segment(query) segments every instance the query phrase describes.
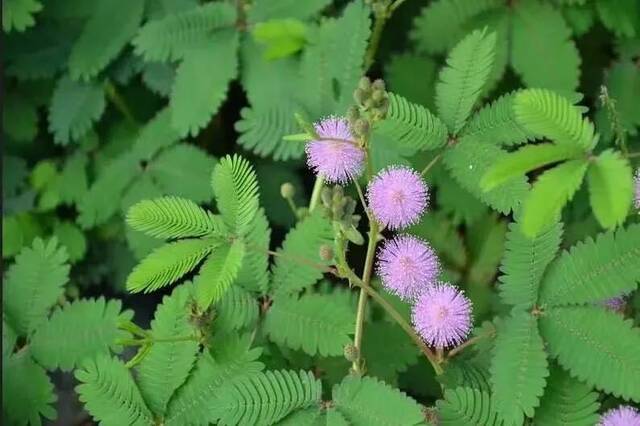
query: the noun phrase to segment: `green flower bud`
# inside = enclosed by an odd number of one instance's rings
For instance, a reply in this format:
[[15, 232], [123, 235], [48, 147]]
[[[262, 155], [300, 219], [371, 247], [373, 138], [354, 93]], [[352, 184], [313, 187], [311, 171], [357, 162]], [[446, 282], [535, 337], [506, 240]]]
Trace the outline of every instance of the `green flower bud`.
[[359, 109], [355, 106], [352, 106], [348, 109], [347, 114], [347, 118], [350, 123], [354, 123], [355, 121], [359, 119], [360, 115]]
[[374, 91], [380, 90], [378, 91], [385, 91], [386, 89], [384, 81], [381, 79], [376, 79], [371, 86]]
[[320, 246], [319, 251], [319, 257], [324, 261], [329, 261], [333, 259], [334, 255], [334, 254], [333, 250], [331, 246], [326, 244], [324, 244]]
[[352, 362], [356, 361], [359, 357], [359, 350], [354, 345], [350, 343], [345, 346], [343, 350], [344, 356], [345, 357], [347, 361]]
[[371, 82], [369, 78], [365, 76], [364, 76], [359, 80], [358, 87], [360, 89], [366, 92], [370, 90], [371, 88]]
[[368, 93], [363, 90], [359, 88], [357, 88], [354, 92], [354, 100], [358, 105], [362, 105], [368, 98]]
[[364, 119], [360, 119], [355, 122], [354, 126], [354, 130], [357, 135], [362, 136], [366, 135], [369, 133], [370, 127], [368, 121]]
[[281, 195], [283, 198], [288, 199], [293, 198], [295, 195], [295, 191], [296, 193], [295, 187], [290, 182], [286, 182], [282, 184], [280, 189]]

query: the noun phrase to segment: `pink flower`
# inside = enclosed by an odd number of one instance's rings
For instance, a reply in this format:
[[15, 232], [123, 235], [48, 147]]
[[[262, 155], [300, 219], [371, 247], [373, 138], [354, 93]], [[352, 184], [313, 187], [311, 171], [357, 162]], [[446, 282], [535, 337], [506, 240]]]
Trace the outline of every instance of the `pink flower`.
[[635, 408], [626, 405], [624, 406], [620, 406], [614, 409], [609, 410], [601, 416], [598, 426], [640, 426], [640, 412]]
[[388, 291], [397, 295], [404, 300], [411, 300], [417, 298], [424, 289], [436, 280], [440, 269], [439, 262], [436, 254], [429, 244], [411, 235], [401, 235], [385, 242], [379, 252], [377, 270], [384, 286]]
[[371, 211], [379, 222], [390, 229], [402, 229], [417, 222], [428, 205], [429, 198], [428, 187], [420, 175], [413, 169], [402, 166], [393, 166], [378, 173], [369, 184], [367, 194]]
[[412, 319], [415, 329], [428, 344], [437, 348], [456, 346], [463, 342], [469, 334], [472, 324], [471, 312], [472, 305], [469, 299], [458, 289], [447, 283], [441, 283], [428, 287], [417, 300], [412, 312]]
[[347, 119], [331, 117], [321, 121], [314, 126], [319, 138], [308, 143], [306, 149], [308, 166], [328, 182], [335, 183], [345, 183], [360, 175], [364, 166], [365, 152], [357, 144], [351, 133]]

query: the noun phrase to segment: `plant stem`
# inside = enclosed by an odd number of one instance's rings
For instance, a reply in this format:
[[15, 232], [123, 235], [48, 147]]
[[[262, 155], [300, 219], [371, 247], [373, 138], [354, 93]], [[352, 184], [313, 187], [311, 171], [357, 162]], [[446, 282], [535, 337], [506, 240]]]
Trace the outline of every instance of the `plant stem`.
[[317, 206], [320, 200], [320, 198], [324, 184], [322, 177], [318, 176], [315, 181], [311, 196], [309, 207], [310, 214]]
[[380, 42], [383, 29], [388, 18], [389, 14], [385, 11], [384, 13], [375, 13], [375, 20], [371, 38], [370, 37], [369, 45], [366, 52], [364, 64], [364, 69], [367, 70], [370, 68], [374, 61], [377, 50]]
[[364, 328], [365, 311], [367, 299], [367, 290], [370, 286], [371, 277], [372, 273], [375, 254], [375, 250], [377, 245], [379, 228], [377, 222], [374, 220], [370, 222], [369, 238], [366, 255], [364, 268], [362, 278], [360, 281], [361, 285], [356, 315], [356, 320], [354, 338], [354, 345], [356, 349], [357, 356], [352, 365], [353, 370], [358, 374], [362, 374], [361, 367], [361, 359], [362, 339]]
[[629, 153], [625, 155], [627, 159], [628, 158], [631, 158], [640, 157], [640, 152], [631, 152], [633, 153]]
[[371, 216], [370, 212], [367, 206], [363, 193], [362, 189], [360, 185], [357, 180], [358, 179], [354, 179], [354, 183], [358, 193], [360, 200], [360, 201], [369, 221], [373, 221], [374, 220]]
[[442, 152], [441, 152], [432, 159], [425, 167], [421, 172], [421, 176], [425, 176], [428, 172], [439, 160], [442, 156]]
[[480, 335], [472, 338], [448, 352], [447, 357], [449, 358], [453, 357], [459, 353], [466, 348], [475, 344], [479, 341], [487, 337], [490, 337], [487, 335]]
[[337, 272], [334, 268], [318, 263], [312, 261], [306, 258], [282, 253], [270, 250], [265, 250], [257, 248], [253, 246], [247, 246], [248, 249], [265, 253], [272, 256], [277, 257], [294, 262], [299, 264], [308, 266], [316, 269], [324, 273], [330, 273], [337, 276]]
[[420, 349], [434, 369], [437, 375], [443, 374], [442, 368], [437, 361], [436, 356], [411, 326], [394, 307], [370, 286], [365, 286], [361, 279], [358, 278], [353, 271], [349, 270], [348, 275], [349, 280], [354, 284], [359, 287], [376, 301], [398, 324]]
[[116, 88], [111, 81], [107, 80], [104, 84], [105, 88], [105, 92], [107, 96], [112, 103], [120, 112], [130, 124], [134, 126], [138, 126], [138, 123], [126, 102], [124, 98], [120, 94]]

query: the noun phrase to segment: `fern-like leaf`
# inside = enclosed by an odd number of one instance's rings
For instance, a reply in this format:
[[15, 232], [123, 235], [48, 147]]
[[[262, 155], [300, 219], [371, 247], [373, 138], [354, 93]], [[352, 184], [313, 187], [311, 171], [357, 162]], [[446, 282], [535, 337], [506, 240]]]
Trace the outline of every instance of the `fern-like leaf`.
[[133, 425], [140, 426], [153, 424], [153, 417], [146, 405], [128, 369], [121, 360], [103, 355], [86, 361], [80, 368], [75, 371], [75, 377], [81, 382], [75, 389], [87, 410], [95, 420], [106, 426]]
[[246, 248], [244, 242], [237, 240], [230, 245], [221, 246], [212, 253], [203, 265], [194, 280], [195, 292], [195, 297], [199, 307], [203, 310], [207, 309], [210, 305], [220, 300], [235, 280], [241, 267]]
[[221, 299], [216, 305], [216, 319], [215, 317], [216, 326], [223, 330], [235, 330], [250, 326], [256, 322], [258, 318], [259, 312], [257, 300], [247, 291], [237, 285], [230, 287]]
[[106, 105], [103, 88], [98, 84], [94, 82], [83, 83], [74, 81], [67, 76], [63, 76], [58, 82], [53, 94], [49, 111], [49, 129], [54, 135], [55, 143], [66, 145], [83, 137], [90, 129], [94, 122], [100, 119], [105, 109]]
[[189, 272], [218, 245], [217, 241], [208, 239], [186, 239], [166, 244], [156, 249], [137, 265], [127, 278], [126, 288], [132, 292], [150, 292], [170, 284], [176, 281]]
[[[55, 310], [48, 321], [37, 329], [31, 341], [31, 349], [33, 356], [41, 365], [50, 370], [58, 368], [64, 371], [69, 371], [86, 358], [92, 357], [100, 354], [108, 354], [110, 350], [120, 351], [116, 340], [128, 337], [128, 333], [118, 329], [118, 322], [129, 320], [134, 316], [132, 311], [121, 311], [121, 301], [114, 300], [106, 302], [104, 298], [95, 299], [78, 300]], [[91, 329], [91, 334], [85, 331]]]
[[607, 150], [599, 155], [590, 165], [587, 174], [587, 180], [590, 196], [590, 201], [595, 217], [604, 228], [614, 228], [624, 222], [631, 206], [634, 188], [632, 171], [628, 159], [623, 158], [618, 152]]
[[475, 31], [466, 37], [452, 50], [447, 59], [447, 65], [441, 70], [436, 88], [436, 103], [440, 117], [445, 122], [451, 133], [457, 134], [465, 123], [475, 103], [478, 99], [486, 83], [493, 64], [496, 39], [495, 33], [488, 34], [484, 31]]
[[402, 392], [372, 377], [356, 377], [348, 376], [338, 385], [334, 386], [332, 393], [334, 405], [350, 424], [357, 425], [379, 426], [388, 425], [404, 425], [409, 426], [423, 424], [423, 416], [420, 406], [412, 399]]
[[444, 392], [444, 398], [436, 402], [439, 424], [445, 426], [472, 425], [497, 426], [502, 424], [498, 419], [490, 393], [481, 389], [470, 387], [459, 387], [452, 389], [446, 389]]
[[187, 424], [191, 425], [206, 426], [216, 421], [213, 411], [222, 391], [228, 390], [228, 384], [244, 376], [256, 374], [263, 369], [264, 365], [256, 361], [262, 351], [258, 349], [247, 350], [246, 340], [237, 342], [242, 345], [230, 345], [225, 341], [220, 342], [230, 352], [224, 357], [213, 357], [207, 351], [200, 357], [184, 385], [179, 388], [174, 397], [170, 400], [165, 421], [166, 426], [181, 426]]
[[316, 264], [321, 264], [318, 254], [321, 245], [333, 246], [333, 231], [331, 223], [318, 211], [314, 211], [311, 215], [301, 221], [287, 235], [279, 252], [280, 256], [276, 257], [272, 272], [272, 283], [276, 293], [295, 293], [314, 284], [322, 277], [323, 273], [314, 266], [296, 261], [300, 259], [318, 260]]
[[503, 274], [499, 279], [501, 283], [499, 287], [500, 297], [505, 304], [518, 305], [525, 307], [531, 307], [537, 302], [540, 283], [549, 263], [554, 259], [561, 243], [563, 227], [560, 222], [547, 227], [536, 237], [532, 239], [524, 235], [518, 222], [510, 223], [505, 246], [505, 252], [500, 269]]
[[471, 2], [464, 0], [437, 0], [424, 7], [419, 16], [415, 18], [410, 36], [419, 51], [430, 53], [443, 53], [450, 49], [465, 36], [469, 21], [474, 17], [505, 6], [500, 0], [479, 0]]
[[479, 143], [471, 139], [464, 139], [446, 151], [443, 158], [445, 165], [455, 179], [462, 187], [485, 203], [502, 213], [506, 214], [515, 209], [526, 198], [529, 187], [525, 176], [512, 178], [499, 187], [487, 192], [481, 190], [479, 176], [483, 176], [492, 166], [508, 154], [496, 145], [485, 143]]
[[309, 372], [297, 372], [283, 370], [281, 371], [269, 371], [245, 377], [232, 384], [221, 396], [214, 406], [214, 416], [219, 418], [219, 425], [270, 425], [283, 418], [294, 410], [311, 406], [320, 402], [321, 398], [321, 383]]
[[[536, 1], [524, 1], [519, 3], [513, 8], [511, 50], [510, 54], [512, 66], [528, 87], [551, 89], [566, 96], [572, 95], [578, 86], [580, 74], [580, 57], [574, 42], [570, 38], [571, 32], [564, 20], [559, 9], [545, 3]], [[554, 61], [542, 61], [542, 57], [554, 58]], [[546, 25], [539, 25], [542, 21]]]
[[[156, 416], [163, 417], [168, 403], [175, 390], [185, 382], [195, 361], [198, 350], [198, 343], [194, 340], [188, 341], [162, 342], [154, 343], [151, 348], [138, 367], [137, 381], [141, 394], [151, 410]], [[158, 306], [154, 319], [151, 323], [151, 338], [156, 339], [169, 339], [181, 336], [195, 335], [195, 328], [190, 321], [190, 311], [189, 307], [191, 286], [186, 284], [175, 289], [171, 295], [164, 298], [162, 304]]]
[[[175, 79], [170, 98], [170, 106], [172, 114], [172, 125], [183, 136], [190, 135], [194, 136], [204, 127], [218, 110], [226, 96], [228, 85], [232, 79], [236, 77], [238, 63], [237, 59], [238, 35], [234, 30], [223, 30], [212, 35], [202, 46], [189, 50], [177, 70]], [[211, 70], [209, 73], [201, 73], [203, 69]]]
[[35, 23], [34, 15], [41, 11], [43, 7], [41, 1], [37, 0], [5, 0], [2, 5], [2, 23], [4, 32], [16, 31], [20, 32], [24, 31], [28, 28], [32, 27]]
[[462, 131], [460, 135], [460, 140], [472, 139], [480, 143], [490, 143], [510, 146], [522, 144], [535, 139], [535, 135], [517, 122], [513, 105], [516, 93], [509, 93], [499, 98], [481, 109], [475, 114]]
[[39, 238], [33, 241], [33, 246], [23, 248], [17, 256], [14, 264], [9, 268], [6, 279], [3, 283], [3, 302], [4, 314], [12, 327], [18, 334], [25, 335], [37, 329], [45, 320], [49, 310], [58, 300], [64, 291], [64, 285], [68, 282], [69, 274], [68, 256], [64, 247], [59, 246], [55, 238], [45, 242]]
[[289, 18], [304, 19], [309, 18], [315, 15], [329, 4], [332, 0], [308, 0], [304, 2], [300, 2], [296, 0], [257, 0], [252, 5], [247, 15], [250, 22], [255, 23], [278, 18]]
[[533, 417], [535, 407], [539, 406], [539, 400], [543, 393], [546, 382], [546, 378], [549, 374], [548, 367], [544, 345], [539, 333], [536, 318], [528, 312], [518, 310], [514, 310], [511, 315], [499, 329], [494, 349], [491, 367], [491, 379], [495, 408], [501, 420], [508, 425], [522, 425], [527, 417]]
[[571, 304], [594, 303], [631, 292], [636, 289], [640, 278], [640, 224], [635, 224], [615, 232], [610, 231], [599, 235], [595, 240], [589, 239], [572, 247], [570, 251], [563, 252], [561, 256], [551, 264], [542, 283], [540, 291], [540, 300], [542, 304], [557, 306]]
[[263, 209], [260, 207], [248, 226], [245, 238], [251, 245], [251, 249], [246, 252], [241, 268], [238, 272], [236, 281], [238, 285], [252, 292], [263, 294], [267, 292], [269, 281], [269, 256], [268, 252], [270, 244], [271, 230]]
[[245, 235], [252, 220], [255, 215], [259, 205], [258, 183], [255, 172], [247, 160], [238, 155], [224, 157], [213, 171], [211, 183], [219, 211], [231, 232], [241, 235]]
[[53, 404], [56, 402], [57, 398], [54, 392], [54, 387], [44, 369], [32, 360], [28, 351], [23, 351], [10, 356], [7, 360], [3, 360], [2, 394], [3, 410], [3, 420], [11, 425], [22, 426], [30, 425], [38, 426], [42, 424], [41, 416], [52, 421], [56, 416], [56, 410]]
[[142, 27], [133, 41], [136, 53], [144, 57], [146, 61], [155, 61], [166, 62], [181, 59], [191, 50], [209, 42], [212, 33], [218, 30], [231, 27], [236, 19], [235, 9], [231, 5], [224, 3], [208, 3], [180, 13], [170, 14], [163, 18], [150, 21]]
[[306, 294], [299, 298], [284, 296], [276, 297], [265, 318], [264, 329], [274, 343], [296, 349], [301, 349], [310, 355], [335, 356], [342, 354], [344, 346], [351, 342], [350, 336], [353, 332], [354, 318], [351, 306], [336, 303], [330, 295]]
[[571, 377], [567, 372], [556, 366], [552, 368], [545, 392], [540, 401], [540, 405], [535, 414], [534, 425], [539, 426], [590, 426], [596, 424], [599, 417], [597, 413], [599, 406], [597, 393], [592, 391], [591, 387]]
[[488, 191], [515, 177], [524, 175], [532, 171], [547, 165], [557, 163], [573, 157], [577, 154], [574, 148], [562, 145], [546, 143], [544, 144], [526, 145], [514, 152], [508, 154], [498, 162], [495, 163], [481, 178], [480, 185], [484, 191]]
[[523, 233], [530, 238], [537, 237], [547, 224], [557, 221], [563, 208], [572, 198], [581, 185], [589, 163], [584, 159], [568, 161], [542, 174], [535, 183], [524, 203], [521, 225]]
[[565, 98], [551, 91], [542, 89], [529, 89], [516, 93], [514, 101], [514, 109], [518, 123], [537, 137], [550, 139], [558, 143], [573, 145], [583, 151], [587, 151], [594, 147], [597, 140], [594, 131], [594, 126], [587, 118], [583, 118], [581, 110]]
[[448, 134], [446, 126], [435, 116], [422, 106], [410, 102], [398, 95], [389, 92], [389, 108], [385, 120], [380, 123], [377, 130], [394, 139], [400, 144], [408, 148], [415, 150], [430, 150], [440, 148], [447, 142]]
[[[144, 9], [144, 0], [97, 0], [94, 9], [83, 30], [72, 49], [69, 59], [69, 70], [72, 78], [88, 80], [99, 74], [117, 56], [137, 30], [142, 18]], [[116, 25], [119, 31], [113, 30]], [[114, 10], [120, 12], [114, 14]]]
[[220, 234], [224, 233], [223, 226], [216, 217], [190, 200], [178, 197], [164, 197], [156, 199], [141, 201], [130, 208], [127, 214], [127, 223], [134, 229], [156, 238], [169, 239], [204, 236], [211, 233]]
[[571, 375], [601, 390], [623, 398], [640, 402], [640, 353], [637, 349], [640, 345], [640, 329], [632, 327], [632, 323], [615, 313], [599, 307], [581, 306], [577, 307], [559, 307], [546, 310], [539, 322], [541, 334], [547, 343], [550, 354], [557, 359], [560, 365], [569, 370]]

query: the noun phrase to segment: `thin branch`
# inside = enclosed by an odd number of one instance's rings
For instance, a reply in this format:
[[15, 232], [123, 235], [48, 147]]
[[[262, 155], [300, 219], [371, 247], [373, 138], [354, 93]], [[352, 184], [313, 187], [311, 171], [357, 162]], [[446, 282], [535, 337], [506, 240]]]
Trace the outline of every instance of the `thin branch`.
[[428, 172], [439, 160], [442, 156], [442, 153], [440, 153], [434, 157], [425, 167], [421, 172], [421, 176], [425, 176]]

